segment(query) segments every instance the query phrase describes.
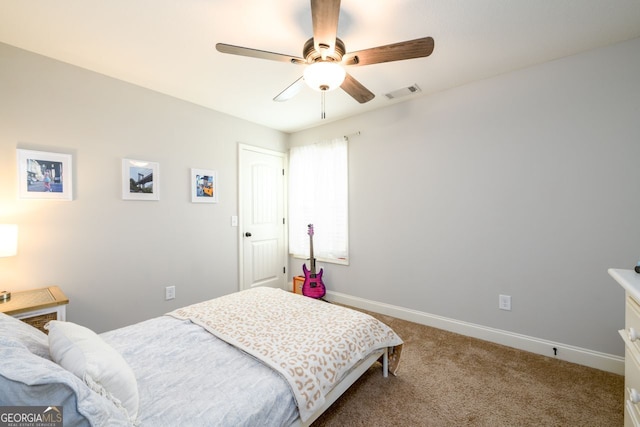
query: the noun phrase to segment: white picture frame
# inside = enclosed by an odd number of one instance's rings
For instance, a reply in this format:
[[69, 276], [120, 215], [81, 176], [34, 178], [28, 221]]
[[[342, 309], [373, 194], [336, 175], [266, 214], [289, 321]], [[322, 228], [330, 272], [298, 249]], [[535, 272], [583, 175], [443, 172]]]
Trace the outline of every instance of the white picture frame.
[[191, 199], [192, 203], [218, 203], [218, 183], [217, 172], [212, 170], [191, 168]]
[[155, 201], [160, 200], [160, 180], [159, 163], [150, 161], [129, 159], [122, 159], [122, 200]]
[[72, 155], [68, 154], [29, 150], [17, 149], [18, 193], [18, 199], [25, 199], [60, 200], [69, 201], [73, 200], [73, 184]]

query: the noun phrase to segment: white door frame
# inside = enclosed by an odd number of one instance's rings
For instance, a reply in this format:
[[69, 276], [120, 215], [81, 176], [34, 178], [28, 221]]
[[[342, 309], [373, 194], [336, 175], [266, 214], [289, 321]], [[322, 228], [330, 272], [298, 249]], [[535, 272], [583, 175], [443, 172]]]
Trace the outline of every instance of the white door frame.
[[243, 246], [245, 241], [244, 237], [243, 204], [242, 190], [244, 187], [244, 177], [242, 172], [242, 168], [244, 159], [243, 153], [246, 151], [252, 151], [280, 157], [283, 159], [283, 166], [285, 173], [285, 184], [283, 190], [283, 209], [285, 222], [284, 233], [284, 243], [283, 264], [286, 270], [285, 279], [285, 287], [289, 284], [287, 279], [289, 273], [288, 252], [288, 193], [288, 153], [284, 152], [280, 152], [264, 148], [241, 143], [238, 146], [238, 269], [238, 290], [243, 290], [244, 276], [244, 250]]

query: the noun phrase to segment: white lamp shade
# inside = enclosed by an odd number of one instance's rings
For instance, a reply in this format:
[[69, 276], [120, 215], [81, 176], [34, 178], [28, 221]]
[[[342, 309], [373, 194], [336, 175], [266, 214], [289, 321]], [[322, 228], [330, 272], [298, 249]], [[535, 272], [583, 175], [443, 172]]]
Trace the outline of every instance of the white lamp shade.
[[16, 256], [17, 252], [18, 229], [17, 225], [9, 224], [0, 224], [0, 257]]
[[337, 63], [333, 62], [322, 61], [313, 63], [307, 66], [304, 71], [304, 79], [308, 86], [317, 91], [331, 91], [337, 89], [345, 79], [346, 73], [343, 67]]

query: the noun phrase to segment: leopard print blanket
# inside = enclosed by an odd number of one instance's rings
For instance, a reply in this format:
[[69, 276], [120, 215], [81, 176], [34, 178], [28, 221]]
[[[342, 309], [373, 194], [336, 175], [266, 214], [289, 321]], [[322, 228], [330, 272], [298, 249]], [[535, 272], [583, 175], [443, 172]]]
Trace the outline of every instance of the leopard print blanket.
[[391, 328], [369, 315], [343, 307], [277, 289], [261, 287], [235, 293], [175, 310], [168, 315], [181, 319], [188, 319], [204, 328], [219, 338], [256, 357], [278, 372], [288, 381], [297, 402], [301, 420], [305, 422], [325, 402], [325, 396], [349, 371], [358, 362], [376, 349], [389, 348], [389, 371], [395, 376], [399, 361], [403, 342]]

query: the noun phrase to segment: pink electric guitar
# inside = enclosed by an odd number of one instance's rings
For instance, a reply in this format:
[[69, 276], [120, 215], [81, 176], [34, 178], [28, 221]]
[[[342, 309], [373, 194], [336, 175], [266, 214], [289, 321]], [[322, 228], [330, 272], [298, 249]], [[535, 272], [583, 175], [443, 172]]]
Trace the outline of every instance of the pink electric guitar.
[[313, 298], [321, 298], [326, 294], [326, 290], [322, 280], [323, 269], [321, 268], [319, 273], [316, 274], [315, 260], [313, 250], [313, 235], [314, 233], [313, 224], [308, 224], [308, 233], [310, 240], [310, 264], [311, 268], [307, 270], [306, 264], [303, 264], [303, 270], [305, 278], [302, 288], [302, 295]]

